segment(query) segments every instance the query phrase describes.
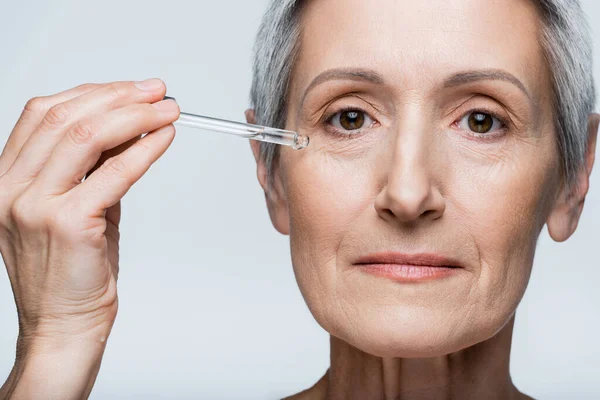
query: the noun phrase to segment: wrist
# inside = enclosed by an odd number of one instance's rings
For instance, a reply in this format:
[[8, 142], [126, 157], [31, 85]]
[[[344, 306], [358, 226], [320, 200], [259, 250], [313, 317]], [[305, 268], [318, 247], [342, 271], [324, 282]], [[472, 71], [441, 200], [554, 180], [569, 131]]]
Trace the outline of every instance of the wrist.
[[106, 343], [106, 337], [94, 335], [81, 335], [62, 340], [55, 339], [30, 341], [25, 347], [24, 342], [20, 337], [18, 344], [17, 358], [11, 375], [0, 393], [0, 399], [83, 399], [88, 397], [95, 382], [100, 366]]

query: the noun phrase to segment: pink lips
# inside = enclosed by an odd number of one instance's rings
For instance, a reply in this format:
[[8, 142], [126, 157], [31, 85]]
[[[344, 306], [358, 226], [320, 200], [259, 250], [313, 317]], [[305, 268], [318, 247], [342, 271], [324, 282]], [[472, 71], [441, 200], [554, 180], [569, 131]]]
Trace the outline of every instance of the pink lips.
[[449, 276], [454, 274], [461, 269], [460, 263], [453, 259], [434, 254], [425, 253], [415, 254], [407, 254], [391, 252], [384, 252], [367, 255], [359, 258], [354, 264], [370, 274], [384, 277], [401, 282], [415, 282], [433, 280]]

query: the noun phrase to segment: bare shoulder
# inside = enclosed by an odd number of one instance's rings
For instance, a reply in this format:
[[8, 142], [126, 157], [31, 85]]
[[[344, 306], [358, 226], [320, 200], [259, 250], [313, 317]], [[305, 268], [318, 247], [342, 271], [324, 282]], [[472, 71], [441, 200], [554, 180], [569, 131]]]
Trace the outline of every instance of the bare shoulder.
[[517, 400], [536, 400], [535, 398], [531, 397], [524, 393], [520, 392], [518, 392]]
[[301, 392], [283, 399], [281, 400], [326, 400], [327, 390], [327, 371], [324, 376], [313, 386]]

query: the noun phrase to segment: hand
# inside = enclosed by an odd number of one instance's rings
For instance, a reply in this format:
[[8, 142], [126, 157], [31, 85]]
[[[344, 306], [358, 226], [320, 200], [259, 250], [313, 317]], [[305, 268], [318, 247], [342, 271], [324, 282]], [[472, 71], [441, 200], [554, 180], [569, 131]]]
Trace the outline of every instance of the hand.
[[[27, 359], [39, 366], [40, 354], [47, 358], [54, 353], [67, 357], [65, 350], [77, 344], [80, 350], [94, 353], [95, 377], [104, 347], [117, 313], [117, 280], [119, 269], [119, 224], [121, 216], [121, 199], [133, 185], [167, 149], [174, 139], [175, 130], [172, 124], [179, 116], [179, 108], [173, 100], [161, 101], [166, 91], [164, 83], [156, 79], [143, 89], [132, 82], [116, 82], [108, 84], [86, 84], [52, 96], [30, 99], [13, 130], [0, 157], [0, 248], [14, 294], [19, 318], [19, 339], [17, 349], [17, 363], [21, 363], [2, 390], [14, 392], [16, 376], [24, 372]], [[88, 381], [75, 397], [92, 388]]]

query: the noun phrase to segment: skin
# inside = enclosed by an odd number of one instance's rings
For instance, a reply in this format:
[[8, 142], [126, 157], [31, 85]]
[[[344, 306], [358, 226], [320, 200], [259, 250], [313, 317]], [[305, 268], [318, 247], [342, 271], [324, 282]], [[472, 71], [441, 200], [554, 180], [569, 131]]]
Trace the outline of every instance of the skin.
[[0, 399], [79, 399], [88, 397], [92, 389], [118, 308], [117, 285], [119, 266], [118, 242], [121, 213], [120, 200], [132, 186], [166, 150], [173, 140], [175, 132], [172, 124], [179, 116], [179, 108], [174, 101], [160, 101], [166, 93], [165, 83], [156, 79], [146, 85], [130, 82], [115, 82], [108, 84], [87, 84], [50, 96], [33, 98], [27, 103], [0, 156], [0, 249], [13, 290], [19, 317], [19, 334], [14, 368], [0, 391]]
[[[375, 7], [362, 9], [359, 0], [322, 0], [310, 2], [303, 16], [303, 44], [290, 89], [287, 127], [311, 136], [311, 145], [301, 152], [283, 148], [272, 188], [266, 186], [266, 167], [258, 156], [257, 142], [251, 142], [274, 227], [290, 237], [293, 266], [301, 290], [316, 320], [331, 334], [331, 367], [316, 385], [293, 398], [302, 399], [504, 399], [525, 398], [511, 383], [508, 366], [514, 313], [527, 285], [537, 237], [545, 223], [555, 241], [565, 241], [575, 230], [582, 210], [593, 164], [599, 115], [590, 115], [589, 149], [576, 192], [561, 188], [550, 106], [548, 74], [536, 42], [539, 28], [535, 11], [522, 1], [489, 2], [484, 9], [477, 0], [416, 2], [380, 0]], [[19, 319], [19, 332], [14, 369], [0, 390], [0, 399], [82, 399], [90, 395], [118, 309], [120, 200], [172, 143], [179, 109], [173, 101], [161, 101], [167, 90], [162, 80], [143, 87], [130, 81], [83, 85], [54, 95], [34, 98], [27, 103], [0, 156], [0, 249], [14, 293]], [[383, 250], [435, 252], [458, 259], [461, 267], [452, 277], [425, 283], [401, 284], [366, 273], [352, 264], [364, 253]], [[486, 107], [515, 122], [511, 129], [492, 141], [475, 140], [457, 121], [472, 107]], [[355, 137], [336, 136], [320, 115], [340, 105], [360, 108], [373, 117], [367, 129]], [[506, 81], [479, 81], [442, 88], [446, 76], [472, 68], [503, 69], [523, 82], [531, 100]], [[375, 74], [324, 82], [303, 95], [315, 77], [332, 68], [376, 69], [379, 83], [356, 78]]]
[[[538, 236], [546, 224], [553, 240], [565, 241], [574, 233], [583, 208], [593, 165], [599, 115], [590, 114], [588, 151], [585, 166], [577, 177], [579, 188], [569, 192], [561, 182], [559, 153], [556, 145], [549, 70], [538, 42], [541, 25], [536, 8], [522, 0], [490, 1], [483, 6], [479, 0], [381, 1], [367, 6], [360, 0], [321, 0], [308, 3], [302, 14], [302, 44], [289, 91], [287, 128], [309, 136], [312, 144], [301, 152], [282, 147], [272, 187], [267, 186], [267, 173], [256, 142], [251, 144], [257, 161], [259, 181], [265, 191], [270, 216], [277, 231], [290, 236], [293, 267], [300, 289], [315, 319], [331, 336], [331, 366], [316, 386], [291, 398], [300, 399], [529, 399], [513, 385], [509, 371], [509, 357], [515, 312], [529, 281]], [[449, 277], [425, 282], [401, 283], [368, 273], [355, 265], [360, 256], [383, 251], [435, 253], [458, 260], [461, 268]], [[499, 117], [486, 137], [475, 137], [467, 118], [482, 109]], [[502, 79], [456, 80], [448, 86], [449, 77], [469, 71], [492, 71], [513, 75], [523, 86]], [[328, 116], [341, 116], [347, 107], [365, 114], [366, 124], [356, 131]], [[324, 81], [317, 77], [342, 69], [347, 75]], [[246, 111], [248, 122], [254, 122], [253, 110]]]

